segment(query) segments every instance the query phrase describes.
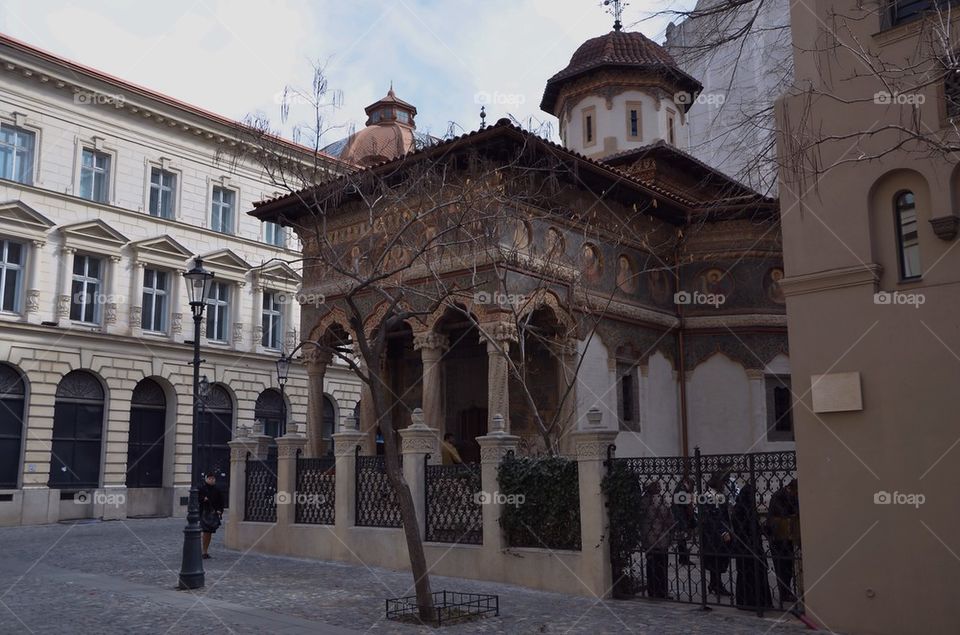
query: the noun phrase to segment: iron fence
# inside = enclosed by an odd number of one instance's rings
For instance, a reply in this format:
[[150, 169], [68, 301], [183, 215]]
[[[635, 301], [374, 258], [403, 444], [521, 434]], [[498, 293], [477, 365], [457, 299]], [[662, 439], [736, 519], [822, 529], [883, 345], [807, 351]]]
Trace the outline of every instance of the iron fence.
[[361, 456], [359, 446], [356, 451], [356, 496], [355, 501], [356, 513], [355, 526], [398, 528], [403, 526], [396, 495], [387, 475], [384, 456]]
[[425, 458], [425, 497], [426, 541], [470, 544], [483, 545], [481, 466], [477, 464], [433, 465], [427, 464], [428, 454]]
[[258, 522], [276, 522], [277, 516], [277, 457], [271, 457], [264, 460], [257, 459], [248, 455], [246, 462], [244, 520]]
[[608, 458], [605, 485], [610, 518], [611, 556], [614, 574], [614, 594], [620, 598], [639, 595], [690, 603], [724, 605], [754, 610], [760, 615], [769, 610], [802, 612], [803, 582], [800, 552], [799, 503], [796, 494], [796, 457], [794, 452], [704, 455], [697, 450], [694, 457]]
[[335, 457], [301, 458], [298, 452], [296, 464], [296, 490], [294, 494], [295, 512], [295, 523], [331, 525], [335, 524]]

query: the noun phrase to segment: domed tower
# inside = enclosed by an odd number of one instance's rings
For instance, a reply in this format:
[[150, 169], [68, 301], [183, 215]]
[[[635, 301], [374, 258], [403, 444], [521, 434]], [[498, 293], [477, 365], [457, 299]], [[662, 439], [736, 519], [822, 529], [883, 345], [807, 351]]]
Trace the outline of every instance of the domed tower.
[[367, 119], [364, 128], [339, 141], [323, 149], [325, 153], [362, 167], [368, 167], [403, 155], [431, 142], [433, 137], [417, 134], [415, 119], [417, 112], [416, 107], [398, 98], [391, 85], [388, 94], [365, 108]]
[[686, 114], [702, 88], [700, 82], [683, 72], [665, 49], [638, 32], [623, 32], [618, 19], [612, 32], [587, 41], [576, 50], [567, 66], [548, 80], [540, 108], [559, 118], [561, 136], [564, 146], [595, 159], [600, 159], [662, 140], [679, 148], [685, 147]]

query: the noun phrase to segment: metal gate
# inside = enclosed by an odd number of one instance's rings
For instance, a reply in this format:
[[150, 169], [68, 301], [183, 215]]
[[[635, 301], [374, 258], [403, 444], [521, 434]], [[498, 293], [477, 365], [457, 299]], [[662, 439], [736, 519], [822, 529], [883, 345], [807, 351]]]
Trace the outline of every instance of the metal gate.
[[696, 604], [733, 606], [755, 611], [760, 615], [769, 610], [802, 612], [803, 585], [801, 564], [795, 452], [702, 455], [698, 448], [693, 457], [612, 458], [613, 445], [608, 452], [604, 485], [610, 522], [610, 540], [614, 597], [648, 597]]

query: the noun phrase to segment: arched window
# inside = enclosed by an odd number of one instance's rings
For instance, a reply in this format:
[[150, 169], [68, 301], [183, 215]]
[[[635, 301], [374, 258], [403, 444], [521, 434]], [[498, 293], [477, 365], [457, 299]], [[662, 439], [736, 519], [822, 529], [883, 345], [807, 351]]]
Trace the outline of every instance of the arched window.
[[62, 489], [77, 488], [97, 488], [100, 482], [101, 448], [104, 414], [104, 390], [98, 379], [87, 371], [71, 371], [61, 381], [57, 386], [52, 440], [49, 487]]
[[0, 488], [13, 489], [17, 487], [20, 467], [20, 460], [24, 426], [23, 422], [25, 395], [25, 386], [21, 374], [14, 368], [5, 364], [0, 364]]
[[162, 388], [156, 381], [149, 379], [142, 379], [134, 389], [131, 402], [128, 449], [126, 487], [131, 488], [162, 488], [163, 474], [164, 444], [166, 420], [166, 399]]
[[918, 222], [914, 194], [910, 191], [902, 191], [895, 196], [895, 220], [898, 244], [898, 254], [901, 279], [906, 280], [921, 277], [920, 260], [920, 250], [918, 236]]
[[256, 401], [254, 419], [263, 423], [264, 434], [275, 438], [279, 436], [282, 428], [282, 423], [284, 416], [284, 404], [280, 392], [274, 389], [267, 389], [260, 393]]
[[333, 401], [328, 397], [324, 396], [323, 401], [323, 420], [322, 437], [324, 450], [327, 455], [333, 456], [333, 441], [332, 436], [336, 427], [336, 409]]
[[214, 474], [217, 479], [217, 486], [224, 495], [224, 501], [228, 500], [230, 451], [228, 444], [232, 437], [234, 405], [228, 390], [219, 384], [212, 384], [206, 397], [200, 404], [200, 423], [198, 433], [197, 463], [195, 477], [201, 472]]

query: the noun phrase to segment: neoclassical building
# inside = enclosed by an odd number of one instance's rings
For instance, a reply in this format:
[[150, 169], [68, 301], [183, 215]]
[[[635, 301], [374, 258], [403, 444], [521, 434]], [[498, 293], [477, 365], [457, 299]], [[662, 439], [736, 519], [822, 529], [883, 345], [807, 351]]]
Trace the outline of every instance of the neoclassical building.
[[[618, 429], [618, 456], [680, 455], [699, 447], [710, 453], [792, 449], [791, 399], [784, 302], [778, 283], [783, 276], [778, 205], [683, 152], [686, 107], [701, 85], [677, 67], [668, 52], [642, 35], [615, 30], [580, 46], [568, 66], [548, 81], [541, 107], [560, 118], [561, 147], [501, 120], [492, 126], [403, 155], [397, 154], [311, 189], [258, 203], [252, 215], [264, 222], [280, 222], [297, 232], [305, 248], [304, 292], [324, 294], [327, 304], [303, 309], [301, 331], [306, 341], [347, 340], [356, 325], [345, 302], [353, 283], [349, 275], [333, 276], [324, 262], [355, 259], [356, 267], [388, 270], [409, 253], [417, 254], [396, 278], [412, 288], [429, 275], [453, 281], [464, 274], [463, 258], [471, 256], [469, 294], [447, 296], [431, 305], [422, 294], [407, 294], [411, 318], [391, 332], [382, 361], [393, 398], [389, 409], [395, 428], [407, 425], [410, 411], [421, 406], [428, 426], [454, 434], [467, 461], [479, 458], [475, 437], [488, 433], [498, 413], [528, 452], [540, 451], [535, 421], [560, 418], [564, 433], [581, 426], [591, 408], [600, 408], [606, 426]], [[426, 220], [417, 237], [399, 246], [394, 241], [405, 219], [423, 211], [423, 199], [438, 200], [451, 182], [477, 185], [471, 165], [500, 165], [488, 174], [496, 185], [478, 198], [505, 221], [478, 233], [491, 238], [495, 248], [462, 249], [448, 264], [442, 257], [427, 268], [421, 242], [448, 227], [446, 218]], [[386, 197], [421, 180], [432, 184], [382, 209], [369, 207], [369, 190]], [[368, 394], [361, 399], [360, 428], [366, 435], [366, 451], [373, 451], [378, 433]], [[364, 330], [385, 314], [382, 295], [354, 298], [362, 306]], [[509, 357], [523, 351], [534, 370], [525, 384], [509, 371]], [[316, 453], [321, 446], [322, 422], [313, 408], [306, 427]], [[523, 298], [530, 320], [504, 309], [500, 294]], [[311, 371], [319, 379], [331, 358], [313, 351]], [[535, 342], [518, 329], [518, 317], [539, 334]], [[444, 183], [430, 176], [432, 170], [444, 172]], [[585, 316], [601, 316], [588, 329]], [[495, 211], [500, 197], [507, 212]]]
[[[215, 470], [225, 485], [229, 466], [227, 441], [256, 427], [275, 435], [284, 416], [292, 430], [306, 420], [307, 373], [301, 365], [292, 369], [284, 403], [276, 381], [275, 359], [300, 341], [299, 271], [283, 263], [299, 258], [298, 239], [277, 225], [259, 222], [240, 212], [257, 200], [273, 196], [276, 188], [258, 166], [239, 124], [5, 37], [0, 37], [0, 424], [0, 524], [41, 523], [73, 518], [184, 514], [189, 481], [192, 399], [192, 320], [181, 275], [199, 258], [216, 276], [203, 324], [201, 371], [211, 386], [203, 405], [198, 469]], [[354, 376], [343, 367], [329, 369], [317, 404], [329, 435], [339, 409], [353, 410], [360, 390]], [[305, 148], [274, 140], [286, 155], [311, 163], [315, 157]], [[320, 157], [324, 171], [339, 173], [348, 167], [332, 158]], [[246, 161], [233, 161], [237, 148], [250, 151]]]

